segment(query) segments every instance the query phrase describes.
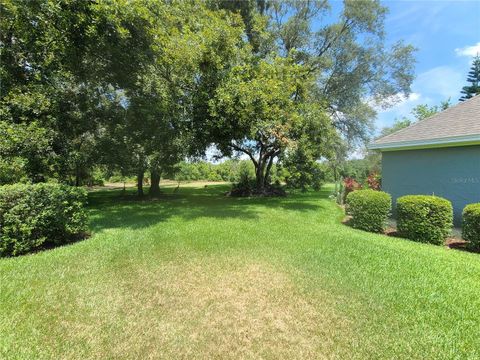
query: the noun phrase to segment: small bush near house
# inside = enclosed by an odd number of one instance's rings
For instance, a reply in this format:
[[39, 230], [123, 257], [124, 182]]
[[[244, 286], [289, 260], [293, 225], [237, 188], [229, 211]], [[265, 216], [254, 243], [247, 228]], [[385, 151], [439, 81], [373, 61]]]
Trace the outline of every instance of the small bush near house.
[[0, 256], [13, 256], [27, 253], [47, 245], [59, 245], [73, 241], [84, 235], [86, 230], [87, 217], [84, 207], [86, 203], [87, 195], [85, 189], [56, 184], [41, 183], [32, 185], [21, 184], [0, 186]]
[[464, 240], [470, 241], [468, 247], [474, 250], [480, 250], [480, 203], [476, 203], [474, 204], [470, 204], [465, 207], [463, 211], [462, 236]]
[[344, 197], [343, 202], [345, 202], [346, 198], [347, 198], [348, 194], [354, 191], [359, 190], [362, 188], [361, 184], [354, 179], [349, 177], [345, 178], [343, 183], [344, 193]]
[[415, 241], [437, 244], [443, 244], [445, 239], [451, 231], [453, 219], [453, 210], [450, 201], [440, 197], [423, 195], [407, 195], [397, 199], [397, 228], [400, 235]]
[[392, 204], [391, 196], [385, 192], [370, 190], [359, 190], [349, 193], [346, 200], [347, 214], [352, 216], [351, 225], [356, 228], [372, 232], [382, 232], [385, 228], [386, 222], [390, 213]]
[[377, 173], [372, 173], [368, 176], [367, 181], [368, 187], [373, 190], [380, 190], [381, 188], [381, 176]]

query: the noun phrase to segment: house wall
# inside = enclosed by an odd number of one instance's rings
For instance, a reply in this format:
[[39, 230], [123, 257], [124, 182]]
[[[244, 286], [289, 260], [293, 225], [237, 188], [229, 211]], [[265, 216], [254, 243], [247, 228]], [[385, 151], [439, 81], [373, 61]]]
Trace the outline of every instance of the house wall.
[[392, 151], [382, 152], [382, 189], [392, 195], [395, 209], [395, 202], [398, 197], [411, 194], [432, 194], [446, 198], [451, 201], [454, 209], [454, 221], [456, 225], [461, 225], [461, 214], [465, 205], [471, 203], [480, 202], [480, 145], [471, 146], [415, 150]]

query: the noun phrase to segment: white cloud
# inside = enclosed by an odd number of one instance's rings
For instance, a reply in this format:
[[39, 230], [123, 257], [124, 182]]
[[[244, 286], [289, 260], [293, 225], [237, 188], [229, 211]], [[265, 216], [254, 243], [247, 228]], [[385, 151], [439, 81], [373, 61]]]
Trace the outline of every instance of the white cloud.
[[461, 56], [465, 56], [472, 57], [477, 55], [480, 54], [480, 42], [477, 42], [477, 44], [471, 46], [467, 46], [462, 48], [456, 48], [455, 51], [457, 55]]
[[377, 129], [379, 129], [392, 124], [395, 119], [399, 119], [405, 116], [409, 116], [413, 107], [421, 103], [429, 102], [429, 99], [424, 97], [418, 92], [413, 92], [407, 97], [404, 95], [397, 95], [397, 101], [395, 105], [387, 109], [378, 111], [378, 115], [377, 119], [376, 124]]
[[464, 74], [453, 68], [448, 66], [439, 66], [422, 73], [416, 79], [413, 84], [413, 88], [419, 91], [423, 94], [428, 94], [432, 97], [440, 97], [439, 101], [451, 98], [455, 101], [459, 95], [463, 84]]
[[395, 104], [393, 107], [397, 107], [400, 106], [406, 102], [418, 100], [421, 96], [421, 94], [416, 92], [413, 92], [406, 96], [403, 94], [397, 94], [392, 96], [391, 102]]
[[421, 95], [420, 93], [412, 92], [408, 97], [406, 100], [407, 101], [415, 101], [420, 99]]
[[390, 96], [385, 99], [383, 99], [381, 104], [378, 104], [375, 100], [371, 98], [365, 101], [370, 105], [379, 113], [386, 112], [399, 107], [408, 102], [416, 101], [421, 98], [421, 94], [416, 92], [412, 92], [407, 96], [404, 94], [400, 93]]
[[448, 2], [436, 1], [408, 1], [401, 8], [402, 10], [395, 11], [387, 16], [387, 22], [393, 22], [399, 24], [409, 23], [420, 24], [425, 27], [430, 27], [430, 31], [432, 27], [437, 28], [441, 26], [441, 23], [438, 15], [450, 5]]
[[399, 119], [403, 117], [411, 117], [411, 111], [415, 106], [420, 104], [437, 105], [441, 102], [450, 98], [453, 104], [456, 102], [460, 94], [460, 91], [464, 81], [464, 75], [461, 71], [449, 66], [439, 66], [419, 74], [417, 78], [412, 85], [413, 92], [407, 97], [398, 95], [397, 101], [395, 105], [385, 110], [377, 109], [378, 113], [376, 124], [377, 129], [391, 125], [395, 119]]

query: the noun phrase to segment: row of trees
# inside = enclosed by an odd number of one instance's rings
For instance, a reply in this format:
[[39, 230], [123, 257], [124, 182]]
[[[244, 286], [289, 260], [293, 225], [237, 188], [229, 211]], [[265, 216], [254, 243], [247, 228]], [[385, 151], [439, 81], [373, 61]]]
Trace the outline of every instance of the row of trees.
[[126, 176], [136, 175], [139, 195], [143, 195], [143, 176], [148, 171], [151, 175], [151, 195], [158, 195], [160, 178], [186, 157], [202, 157], [208, 149], [215, 149], [218, 157], [245, 155], [254, 165], [256, 193], [268, 192], [274, 163], [295, 168], [303, 184], [320, 158], [334, 159], [339, 149], [367, 138], [371, 132], [376, 106], [391, 106], [401, 94], [408, 95], [413, 77], [413, 47], [399, 43], [386, 46], [383, 25], [387, 9], [377, 1], [345, 1], [338, 19], [329, 18], [329, 6], [326, 1], [282, 2], [261, 0], [227, 1], [222, 0], [169, 2], [141, 0], [91, 1], [61, 0], [18, 1], [6, 0], [1, 3], [0, 34], [1, 57], [0, 128], [0, 175], [5, 183], [22, 175], [32, 182], [41, 182], [52, 178], [79, 186], [97, 165], [105, 166]]

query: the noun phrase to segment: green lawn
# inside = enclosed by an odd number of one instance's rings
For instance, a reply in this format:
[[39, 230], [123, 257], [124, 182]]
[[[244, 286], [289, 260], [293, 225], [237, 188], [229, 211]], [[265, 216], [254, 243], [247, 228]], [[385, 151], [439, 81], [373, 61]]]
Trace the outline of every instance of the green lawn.
[[154, 201], [121, 200], [119, 191], [92, 192], [90, 202], [92, 238], [82, 242], [28, 256], [0, 260], [0, 359], [72, 358], [76, 359], [201, 358], [406, 358], [480, 358], [480, 255], [467, 253], [354, 230], [341, 224], [342, 212], [328, 197], [329, 189], [319, 193], [293, 194], [286, 198], [252, 199], [225, 198], [226, 186], [182, 187], [176, 195], [166, 188], [164, 198]]

